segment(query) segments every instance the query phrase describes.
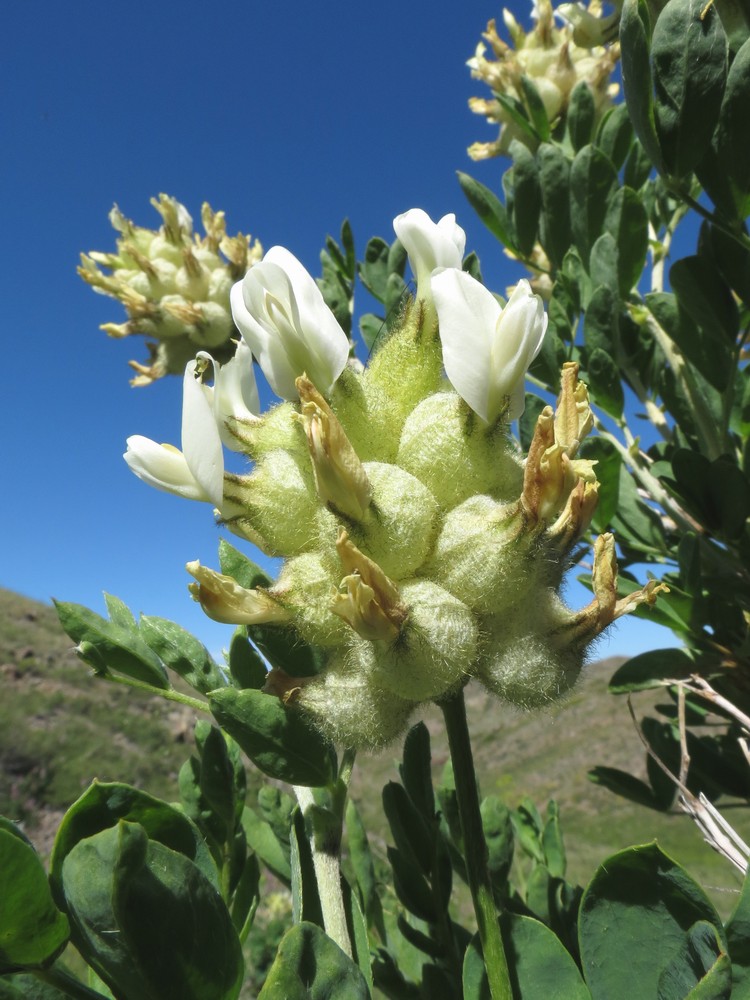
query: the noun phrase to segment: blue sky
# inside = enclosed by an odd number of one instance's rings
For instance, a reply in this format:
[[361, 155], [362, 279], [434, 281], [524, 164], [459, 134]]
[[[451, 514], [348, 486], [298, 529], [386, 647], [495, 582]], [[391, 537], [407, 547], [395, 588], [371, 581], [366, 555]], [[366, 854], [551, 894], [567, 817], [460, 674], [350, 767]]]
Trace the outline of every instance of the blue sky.
[[[140, 225], [157, 226], [149, 198], [163, 191], [182, 200], [197, 220], [203, 200], [227, 213], [229, 230], [253, 233], [267, 247], [284, 244], [316, 274], [322, 242], [348, 215], [360, 250], [372, 234], [392, 239], [392, 218], [409, 207], [422, 207], [435, 218], [454, 211], [481, 259], [486, 282], [498, 290], [519, 276], [467, 206], [454, 175], [465, 169], [496, 189], [504, 163], [473, 164], [464, 152], [470, 142], [495, 138], [495, 131], [467, 110], [467, 97], [484, 93], [465, 66], [488, 19], [502, 13], [490, 0], [347, 3], [170, 2], [115, 5], [83, 0], [68, 5], [26, 0], [7, 9], [0, 51], [0, 115], [6, 145], [0, 167], [5, 265], [0, 272], [3, 338], [5, 344], [3, 521], [5, 534], [0, 584], [41, 600], [57, 597], [103, 610], [102, 589], [118, 595], [137, 611], [169, 617], [196, 633], [214, 652], [227, 644], [232, 629], [209, 622], [188, 596], [184, 563], [193, 558], [214, 566], [219, 535], [208, 507], [154, 491], [132, 476], [122, 459], [126, 436], [136, 433], [179, 444], [181, 380], [169, 378], [148, 389], [130, 389], [127, 360], [145, 356], [141, 340], [112, 342], [98, 328], [100, 323], [124, 319], [120, 305], [92, 292], [74, 273], [80, 251], [115, 249], [107, 214], [114, 202]], [[610, 632], [596, 651], [603, 656], [674, 644], [670, 632], [633, 620]], [[571, 587], [570, 602], [585, 603], [586, 593]]]

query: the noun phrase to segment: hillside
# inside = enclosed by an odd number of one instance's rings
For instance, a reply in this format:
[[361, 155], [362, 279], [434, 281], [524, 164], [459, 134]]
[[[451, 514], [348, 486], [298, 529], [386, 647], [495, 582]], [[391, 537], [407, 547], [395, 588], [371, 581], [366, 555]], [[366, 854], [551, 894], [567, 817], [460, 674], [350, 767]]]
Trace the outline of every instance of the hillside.
[[[74, 655], [70, 641], [61, 631], [53, 608], [0, 589], [0, 677], [4, 694], [0, 702], [0, 813], [22, 822], [40, 850], [46, 852], [62, 812], [93, 779], [124, 780], [170, 800], [176, 798], [176, 775], [191, 749], [193, 717], [191, 711], [97, 679]], [[560, 803], [568, 853], [570, 878], [585, 883], [602, 860], [617, 849], [657, 838], [664, 849], [683, 863], [706, 886], [715, 888], [713, 896], [725, 913], [731, 908], [733, 897], [725, 891], [739, 885], [732, 869], [706, 846], [689, 820], [680, 814], [662, 815], [625, 802], [587, 780], [587, 770], [596, 764], [612, 765], [642, 776], [645, 772], [643, 751], [622, 699], [612, 698], [606, 691], [607, 680], [621, 660], [615, 658], [591, 665], [570, 698], [547, 712], [521, 713], [501, 704], [474, 685], [466, 693], [478, 773], [484, 793], [497, 792], [510, 807], [528, 795], [542, 810], [551, 797]], [[374, 834], [374, 846], [384, 851], [386, 834], [379, 794], [384, 782], [395, 778], [398, 746], [358, 762], [352, 792]], [[424, 715], [432, 736], [436, 778], [448, 756], [439, 712], [433, 708]], [[731, 821], [748, 837], [750, 822], [746, 809], [730, 812]], [[635, 702], [638, 715], [644, 715], [656, 699], [646, 696]]]

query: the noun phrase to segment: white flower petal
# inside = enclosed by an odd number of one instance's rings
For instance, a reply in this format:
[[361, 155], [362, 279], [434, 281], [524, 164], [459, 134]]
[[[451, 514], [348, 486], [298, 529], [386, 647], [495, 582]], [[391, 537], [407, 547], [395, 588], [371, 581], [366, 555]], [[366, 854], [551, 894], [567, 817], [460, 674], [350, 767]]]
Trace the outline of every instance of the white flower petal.
[[436, 271], [431, 277], [431, 291], [438, 318], [444, 365], [448, 379], [459, 394], [477, 414], [487, 422], [494, 416], [489, 413], [490, 378], [490, 336], [500, 318], [501, 307], [490, 291], [464, 271], [454, 268]]
[[210, 501], [210, 497], [204, 492], [191, 473], [184, 455], [177, 449], [169, 445], [159, 444], [148, 438], [138, 435], [127, 438], [127, 450], [123, 457], [130, 468], [140, 479], [157, 489], [193, 500]]
[[224, 466], [222, 444], [213, 409], [212, 396], [195, 377], [196, 361], [187, 363], [183, 384], [182, 434], [182, 451], [190, 471], [202, 490], [215, 506], [220, 507], [223, 499], [223, 480]]
[[233, 287], [231, 295], [232, 312], [236, 323], [275, 392], [283, 398], [293, 400], [298, 398], [295, 379], [305, 373], [324, 395], [329, 393], [345, 365], [349, 354], [349, 341], [325, 301], [316, 283], [303, 266], [287, 249], [278, 246], [270, 249], [261, 261], [249, 270], [242, 281]]
[[461, 268], [466, 240], [465, 233], [461, 227], [456, 224], [455, 215], [451, 214], [443, 217], [435, 224], [423, 209], [412, 209], [395, 218], [393, 224], [397, 236], [407, 252], [412, 270], [416, 278], [418, 287], [418, 295], [423, 298], [429, 295], [429, 279], [432, 272], [438, 267]]

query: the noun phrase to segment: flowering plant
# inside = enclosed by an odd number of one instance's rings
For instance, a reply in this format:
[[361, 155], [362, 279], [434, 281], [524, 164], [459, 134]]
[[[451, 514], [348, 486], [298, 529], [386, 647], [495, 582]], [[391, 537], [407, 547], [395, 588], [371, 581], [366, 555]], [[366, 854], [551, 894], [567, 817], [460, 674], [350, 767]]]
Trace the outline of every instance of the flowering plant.
[[[748, 979], [748, 885], [726, 922], [689, 874], [654, 844], [625, 848], [602, 863], [584, 890], [568, 882], [557, 807], [543, 818], [528, 801], [511, 811], [497, 795], [479, 796], [462, 692], [471, 681], [523, 710], [543, 707], [573, 687], [595, 638], [624, 612], [651, 613], [684, 640], [684, 648], [649, 652], [626, 663], [612, 681], [616, 693], [662, 686], [675, 700], [643, 731], [652, 737], [649, 783], [611, 768], [594, 769], [595, 780], [656, 810], [678, 800], [743, 874], [749, 853], [695, 783], [710, 780], [709, 792], [746, 795], [737, 758], [750, 729], [744, 705], [749, 648], [747, 338], [750, 305], [747, 156], [741, 111], [750, 97], [750, 30], [737, 8], [682, 0], [654, 5], [630, 0], [605, 18], [597, 6], [563, 5], [568, 28], [554, 29], [550, 4], [538, 3], [532, 32], [505, 16], [516, 54], [490, 30], [497, 67], [476, 56], [471, 68], [490, 78], [503, 131], [496, 151], [511, 155], [500, 196], [464, 174], [463, 192], [508, 253], [530, 271], [501, 298], [486, 287], [453, 214], [434, 222], [417, 208], [395, 218], [396, 242], [372, 239], [358, 265], [349, 225], [328, 248], [319, 282], [283, 247], [247, 255], [231, 283], [221, 263], [224, 317], [216, 341], [196, 319], [203, 305], [174, 307], [168, 267], [199, 258], [182, 206], [163, 198], [164, 232], [147, 235], [116, 217], [125, 241], [107, 267], [141, 274], [117, 287], [125, 304], [149, 300], [148, 317], [181, 317], [183, 377], [182, 449], [131, 436], [125, 458], [133, 473], [159, 490], [211, 504], [222, 528], [283, 563], [275, 581], [238, 549], [221, 541], [218, 570], [189, 561], [190, 591], [210, 617], [236, 626], [222, 664], [181, 627], [107, 598], [108, 619], [70, 602], [57, 605], [61, 623], [94, 674], [179, 702], [200, 714], [193, 753], [180, 773], [178, 807], [122, 783], [94, 783], [62, 818], [47, 874], [19, 828], [0, 819], [0, 989], [13, 1000], [31, 985], [41, 997], [235, 999], [248, 983], [244, 948], [262, 898], [261, 865], [292, 892], [292, 921], [260, 990], [262, 999], [331, 996], [651, 999], [742, 996]], [[423, 705], [432, 702], [443, 712], [452, 765], [433, 789], [429, 731], [419, 722], [405, 736], [400, 777], [382, 792], [390, 833], [385, 887], [348, 787], [357, 753], [393, 744]], [[352, 294], [358, 276], [387, 314], [360, 318], [368, 364], [357, 361], [350, 340]], [[590, 604], [575, 612], [561, 598], [565, 574], [593, 548]], [[663, 269], [675, 228], [689, 211], [704, 220], [697, 253]], [[626, 105], [608, 107], [618, 21]], [[690, 734], [701, 697], [721, 713], [711, 733]], [[467, 882], [474, 914], [467, 922], [454, 904], [453, 875]], [[88, 968], [86, 985], [59, 958], [70, 941]], [[268, 781], [250, 802], [242, 753]], [[280, 401], [261, 413], [258, 368]], [[645, 559], [667, 565], [640, 585], [633, 568]], [[644, 419], [660, 440], [642, 444], [631, 426]], [[242, 472], [229, 471], [225, 447], [246, 456]], [[525, 854], [531, 868], [518, 874], [513, 852]], [[404, 281], [407, 259], [417, 285], [411, 296]]]

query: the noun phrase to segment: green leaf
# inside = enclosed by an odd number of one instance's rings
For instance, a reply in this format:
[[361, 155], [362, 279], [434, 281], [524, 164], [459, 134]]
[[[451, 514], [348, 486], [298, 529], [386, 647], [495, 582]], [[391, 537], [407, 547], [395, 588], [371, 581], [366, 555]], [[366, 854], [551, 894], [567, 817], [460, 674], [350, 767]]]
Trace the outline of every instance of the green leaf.
[[253, 920], [260, 898], [260, 869], [257, 856], [253, 853], [247, 855], [242, 872], [234, 892], [231, 907], [231, 914], [233, 923], [241, 941], [245, 940]]
[[270, 586], [272, 581], [259, 566], [230, 544], [226, 540], [222, 539], [219, 544], [219, 560], [221, 572], [226, 575], [233, 577], [239, 585], [247, 589]]
[[147, 644], [169, 669], [175, 672], [200, 693], [205, 694], [209, 691], [226, 685], [226, 679], [204, 645], [196, 638], [176, 623], [159, 617], [142, 615], [140, 621], [140, 633]]
[[353, 1000], [371, 1000], [366, 981], [353, 961], [317, 926], [303, 922], [292, 927], [284, 936], [263, 987], [258, 996], [258, 1000]]
[[[200, 787], [202, 795], [216, 816], [220, 818], [226, 829], [225, 841], [230, 839], [236, 823], [242, 812], [244, 795], [238, 795], [238, 790], [244, 794], [244, 772], [238, 759], [234, 763], [231, 758], [226, 735], [218, 728], [212, 725], [201, 748]], [[241, 775], [240, 788], [237, 787], [237, 771]], [[238, 757], [237, 747], [234, 754]]]
[[377, 892], [377, 883], [374, 864], [365, 827], [354, 803], [351, 798], [347, 800], [346, 813], [346, 824], [349, 859], [354, 875], [362, 909], [370, 925], [374, 926], [382, 940], [386, 940], [382, 909]]
[[726, 933], [729, 953], [732, 965], [732, 980], [736, 997], [741, 999], [750, 996], [750, 874], [746, 874], [738, 900], [732, 913], [726, 925]]
[[589, 271], [592, 288], [603, 285], [609, 286], [615, 293], [619, 288], [619, 273], [620, 269], [618, 248], [615, 239], [608, 231], [597, 238], [591, 250], [589, 264]]
[[594, 399], [608, 414], [616, 418], [621, 416], [624, 404], [624, 395], [618, 366], [612, 356], [608, 352], [596, 347], [588, 356], [587, 363], [587, 380]]
[[609, 1000], [631, 1000], [635, 997], [656, 997], [662, 974], [684, 950], [687, 932], [697, 921], [706, 921], [715, 928], [726, 950], [720, 919], [708, 898], [688, 874], [654, 844], [626, 849], [610, 857], [599, 867], [583, 896], [579, 920], [581, 961], [587, 983], [594, 997]]
[[33, 849], [18, 833], [3, 826], [0, 830], [0, 974], [19, 968], [42, 965], [62, 950], [68, 939], [69, 928], [67, 919], [54, 904], [46, 874], [40, 860]]
[[74, 921], [76, 947], [116, 995], [132, 996], [144, 1000], [175, 1000], [186, 996], [198, 1000], [233, 1000], [238, 996], [243, 976], [243, 962], [240, 944], [226, 908], [217, 890], [188, 858], [150, 839], [141, 825], [121, 821], [118, 825], [79, 842], [63, 861], [62, 877], [65, 897]]
[[[58, 989], [50, 984], [43, 982], [32, 973], [22, 973], [0, 978], [0, 1000], [68, 1000], [71, 994]], [[107, 990], [105, 994], [95, 993], [91, 997], [112, 997], [111, 993]], [[69, 979], [78, 984], [78, 980], [70, 975]], [[60, 968], [58, 964], [56, 971]]]
[[291, 867], [289, 849], [282, 844], [269, 823], [259, 817], [252, 809], [245, 807], [242, 817], [242, 823], [246, 836], [248, 845], [257, 855], [260, 859], [279, 879], [287, 885], [291, 884]]
[[750, 37], [744, 43], [736, 54], [728, 73], [725, 91], [720, 111], [717, 133], [717, 146], [719, 159], [733, 188], [738, 217], [744, 219], [748, 209], [747, 199], [750, 192], [750, 153], [747, 140], [747, 109], [750, 104]]
[[403, 905], [412, 913], [420, 919], [430, 923], [435, 923], [438, 918], [436, 903], [427, 880], [409, 856], [402, 854], [397, 848], [387, 847], [387, 853], [393, 874], [393, 883], [396, 894]]
[[720, 17], [713, 5], [707, 6], [703, 0], [669, 0], [659, 15], [654, 28], [651, 46], [655, 95], [654, 107], [656, 128], [664, 164], [668, 172], [678, 178], [689, 174], [701, 161], [710, 142], [720, 110], [725, 85], [727, 66], [727, 44]]
[[595, 288], [590, 300], [584, 317], [583, 328], [583, 339], [586, 350], [590, 353], [598, 349], [613, 355], [618, 351], [618, 340], [619, 302], [613, 289], [608, 285], [600, 285]]
[[482, 222], [504, 247], [513, 250], [517, 250], [516, 239], [512, 233], [507, 215], [506, 209], [496, 195], [485, 186], [460, 170], [457, 174], [460, 186], [467, 199], [476, 212]]
[[319, 673], [323, 665], [323, 657], [320, 650], [310, 644], [291, 626], [269, 625], [249, 625], [247, 629], [250, 639], [272, 666], [280, 668], [293, 677], [310, 677]]
[[622, 187], [616, 191], [607, 206], [604, 222], [604, 229], [614, 237], [617, 248], [617, 260], [618, 286], [621, 298], [626, 299], [632, 290], [637, 288], [643, 273], [648, 247], [648, 219], [646, 210], [638, 194], [629, 187]]
[[330, 746], [313, 726], [295, 709], [284, 706], [279, 699], [256, 690], [239, 690], [228, 688], [212, 693], [209, 697], [212, 712], [219, 723], [235, 740], [257, 767], [267, 775], [294, 784], [309, 786], [325, 786], [335, 779], [335, 758]]
[[112, 621], [108, 621], [84, 606], [72, 603], [55, 601], [55, 606], [62, 628], [79, 646], [84, 659], [98, 672], [103, 664], [109, 669], [161, 689], [169, 689], [170, 685], [165, 671], [160, 661], [135, 630]]
[[310, 825], [312, 817], [303, 815], [300, 809], [296, 809], [293, 814], [293, 819], [290, 831], [290, 850], [292, 902], [293, 921], [296, 924], [303, 920], [324, 927], [324, 921], [316, 876], [310, 843]]
[[686, 448], [675, 450], [672, 461], [675, 480], [664, 480], [676, 490], [707, 528], [723, 537], [731, 539], [739, 537], [750, 514], [750, 482], [731, 457], [727, 455], [710, 462], [705, 456]]
[[390, 248], [388, 243], [380, 237], [373, 237], [366, 245], [364, 258], [359, 265], [359, 274], [363, 284], [372, 295], [381, 303], [385, 302], [386, 283], [390, 270], [388, 263]]
[[[627, 158], [633, 143], [634, 136], [633, 129], [627, 104], [623, 101], [606, 111], [599, 124], [594, 142], [609, 158], [618, 171], [622, 168]], [[576, 89], [582, 85], [578, 84]]]
[[513, 859], [515, 838], [510, 810], [504, 805], [498, 797], [493, 795], [485, 798], [481, 803], [480, 809], [484, 834], [488, 853], [488, 867], [491, 878], [497, 887], [501, 887], [508, 876]]
[[383, 806], [396, 847], [409, 864], [422, 871], [424, 875], [429, 877], [431, 871], [432, 841], [431, 830], [403, 787], [395, 782], [388, 782], [384, 787], [382, 793]]
[[705, 921], [698, 921], [689, 930], [682, 950], [660, 976], [657, 1000], [724, 1000], [728, 1000], [732, 992], [732, 969], [730, 960], [715, 928]]
[[713, 260], [704, 254], [680, 259], [670, 268], [669, 280], [681, 304], [704, 332], [712, 347], [722, 332], [727, 346], [733, 346], [739, 332], [739, 315], [736, 303]]
[[685, 649], [673, 648], [651, 650], [633, 657], [616, 670], [609, 683], [609, 691], [616, 695], [663, 687], [663, 679], [687, 679], [696, 669], [696, 665]]
[[248, 688], [259, 689], [264, 686], [267, 676], [267, 669], [260, 655], [249, 641], [246, 628], [240, 625], [233, 634], [229, 649], [228, 662], [229, 671], [236, 686], [242, 689]]
[[548, 806], [548, 818], [544, 826], [542, 837], [542, 843], [547, 867], [552, 877], [563, 878], [566, 872], [567, 862], [560, 821], [559, 810], [556, 802], [552, 799]]
[[[500, 922], [514, 1000], [541, 1000], [545, 998], [558, 998], [568, 1000], [591, 1000], [591, 996], [574, 961], [557, 936], [542, 923], [529, 917], [504, 912]], [[463, 969], [463, 1000], [489, 1000], [490, 996], [478, 934], [472, 940], [465, 954]]]
[[539, 239], [554, 268], [559, 268], [571, 243], [570, 212], [570, 163], [558, 146], [547, 143], [543, 143], [536, 152], [542, 196], [542, 210]]
[[513, 159], [512, 179], [513, 185], [513, 219], [519, 250], [525, 256], [531, 254], [536, 240], [541, 202], [541, 194], [539, 186], [538, 169], [536, 159], [527, 146], [515, 139], [510, 145], [510, 153]]
[[[721, 391], [726, 390], [734, 366], [729, 347], [723, 339], [707, 335], [696, 326], [694, 314], [690, 301], [695, 295], [689, 291], [687, 298], [678, 300], [673, 293], [648, 293], [645, 298], [649, 310], [662, 328], [685, 356], [705, 377], [713, 386]], [[689, 281], [687, 271], [682, 271], [682, 281]]]
[[361, 316], [359, 320], [359, 330], [366, 347], [368, 350], [372, 350], [373, 346], [376, 342], [379, 336], [386, 329], [386, 322], [384, 317], [376, 315], [372, 313], [368, 313]]
[[656, 132], [653, 99], [653, 85], [649, 53], [651, 36], [651, 28], [649, 8], [646, 0], [625, 0], [621, 11], [620, 28], [620, 37], [623, 85], [627, 107], [635, 132], [651, 162], [661, 171], [662, 159]]
[[137, 626], [136, 620], [132, 612], [122, 600], [105, 592], [104, 595], [105, 604], [111, 621], [129, 630], [135, 630]]
[[523, 74], [520, 78], [520, 87], [524, 100], [524, 104], [533, 127], [540, 140], [546, 142], [550, 137], [550, 124], [544, 103], [534, 82], [530, 77]]
[[574, 152], [578, 152], [591, 141], [596, 119], [596, 109], [592, 89], [585, 80], [581, 80], [574, 88], [571, 93], [566, 118], [566, 131]]
[[403, 761], [399, 769], [402, 782], [410, 798], [425, 820], [431, 822], [435, 814], [435, 803], [431, 772], [431, 752], [429, 731], [422, 721], [410, 729], [404, 742]]
[[588, 266], [591, 248], [602, 233], [608, 205], [618, 185], [617, 173], [612, 163], [600, 149], [592, 145], [587, 145], [577, 153], [570, 167], [570, 218], [573, 238], [585, 265]]
[[57, 831], [50, 861], [50, 877], [55, 895], [59, 895], [62, 866], [66, 857], [77, 843], [115, 826], [121, 819], [140, 824], [153, 841], [157, 841], [174, 851], [184, 854], [212, 881], [218, 884], [216, 869], [201, 834], [195, 825], [181, 810], [131, 786], [121, 783], [102, 783], [95, 781], [67, 811]]
[[607, 531], [618, 508], [619, 490], [619, 480], [622, 463], [622, 457], [612, 443], [602, 438], [587, 438], [582, 444], [580, 456], [588, 460], [596, 461], [596, 475], [599, 482], [599, 498], [593, 521], [593, 527], [599, 533]]

